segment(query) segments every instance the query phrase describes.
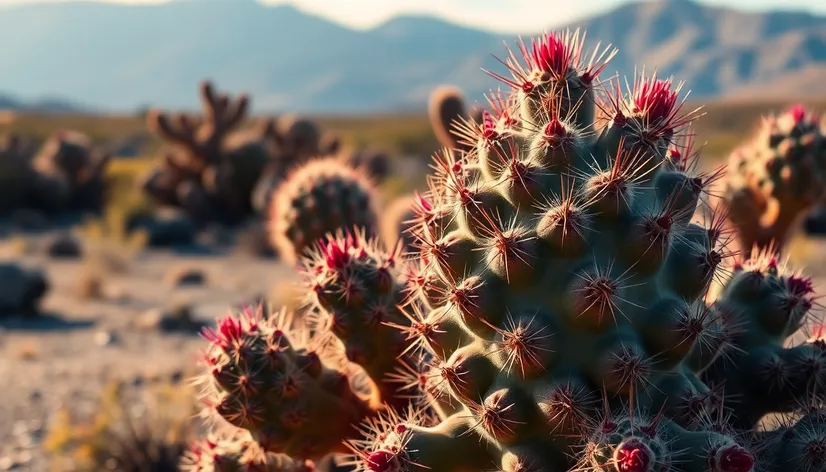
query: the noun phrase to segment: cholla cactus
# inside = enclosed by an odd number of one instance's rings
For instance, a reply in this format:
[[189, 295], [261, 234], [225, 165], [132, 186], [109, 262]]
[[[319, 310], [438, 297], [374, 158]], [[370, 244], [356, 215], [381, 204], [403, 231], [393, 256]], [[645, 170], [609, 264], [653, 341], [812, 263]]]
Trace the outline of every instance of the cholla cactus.
[[310, 159], [334, 156], [339, 151], [340, 141], [336, 138], [324, 139], [317, 123], [308, 119], [291, 116], [278, 118], [268, 135], [273, 147], [273, 159], [267, 166], [253, 191], [252, 202], [256, 211], [261, 214], [266, 214], [273, 192], [290, 173]]
[[286, 261], [294, 264], [303, 253], [326, 235], [340, 230], [349, 230], [362, 227], [372, 233], [376, 230], [377, 221], [375, 195], [372, 184], [358, 171], [337, 158], [313, 159], [297, 170], [274, 192], [270, 205], [269, 222], [272, 244]]
[[252, 212], [251, 196], [261, 174], [271, 159], [271, 151], [268, 144], [274, 124], [268, 120], [256, 133], [241, 133], [234, 137], [232, 133], [246, 117], [249, 101], [248, 95], [242, 95], [234, 101], [227, 95], [216, 93], [210, 81], [201, 83], [201, 98], [205, 111], [203, 119], [196, 119], [185, 114], [171, 115], [153, 109], [147, 116], [148, 127], [183, 152], [167, 154], [157, 168], [152, 170], [142, 183], [143, 190], [161, 204], [181, 207], [198, 220], [215, 220], [234, 223]]
[[464, 122], [472, 122], [477, 123], [481, 122], [481, 114], [480, 110], [474, 110], [472, 114], [468, 114], [464, 96], [458, 88], [450, 86], [439, 86], [430, 94], [428, 113], [433, 131], [441, 145], [446, 148], [465, 151], [469, 150], [468, 144], [462, 141], [457, 133], [457, 126]]
[[63, 212], [85, 212], [101, 214], [105, 203], [106, 186], [105, 171], [110, 159], [110, 154], [94, 149], [88, 137], [76, 131], [64, 131], [53, 135], [36, 155], [26, 145], [20, 136], [11, 135], [6, 138], [0, 153], [0, 214], [8, 213], [21, 209], [31, 209], [51, 214]]
[[391, 169], [391, 164], [389, 155], [383, 151], [377, 150], [364, 149], [359, 151], [350, 153], [345, 156], [346, 161], [352, 166], [365, 172], [372, 181], [379, 184], [385, 180], [390, 173]]
[[[101, 215], [104, 208], [106, 196], [106, 169], [111, 159], [111, 154], [94, 148], [88, 136], [75, 131], [63, 131], [51, 137], [40, 152], [34, 159], [34, 165], [40, 180], [45, 181], [41, 186], [57, 188], [50, 193], [59, 192], [61, 184], [68, 190], [67, 209], [71, 211], [86, 211]], [[59, 194], [50, 199], [55, 200]]]
[[30, 157], [21, 152], [20, 145], [20, 137], [16, 135], [10, 135], [5, 137], [0, 148], [0, 214], [8, 213], [19, 208], [27, 206], [30, 200], [31, 190], [36, 175], [30, 161]]
[[338, 138], [333, 136], [323, 137], [316, 123], [307, 119], [289, 117], [280, 119], [271, 136], [274, 143], [275, 157], [264, 172], [254, 191], [253, 198], [253, 205], [259, 213], [266, 213], [273, 194], [280, 184], [294, 171], [311, 160], [337, 157], [351, 166], [364, 172], [375, 184], [380, 184], [390, 173], [390, 160], [387, 154], [378, 150], [344, 151]]
[[777, 115], [772, 115], [764, 118], [758, 131], [751, 141], [734, 151], [730, 156], [724, 198], [724, 203], [728, 208], [730, 220], [735, 227], [743, 250], [750, 251], [753, 247], [764, 248], [773, 243], [778, 248], [782, 248], [792, 230], [796, 228], [812, 207], [826, 198], [826, 139], [817, 115], [801, 105], [795, 105]]
[[[669, 80], [640, 76], [627, 93], [599, 87], [598, 77], [612, 52], [598, 49], [586, 58], [580, 33], [548, 34], [521, 47], [506, 63], [512, 74], [498, 77], [514, 89], [510, 98], [491, 97], [492, 110], [479, 125], [465, 123], [463, 139], [473, 150], [459, 155], [449, 151], [439, 156], [429, 192], [418, 206], [417, 253], [404, 282], [389, 275], [374, 247], [340, 238], [307, 264], [320, 314], [333, 322], [302, 333], [318, 340], [315, 351], [301, 350], [282, 326], [249, 318], [224, 320], [212, 340], [216, 354], [208, 358], [218, 393], [213, 409], [228, 422], [249, 431], [263, 449], [304, 459], [346, 450], [341, 441], [354, 452], [357, 469], [371, 472], [540, 471], [578, 470], [636, 472], [742, 472], [791, 469], [822, 470], [826, 464], [826, 416], [820, 408], [826, 377], [826, 351], [818, 337], [795, 347], [783, 344], [805, 324], [814, 300], [811, 280], [788, 270], [769, 252], [735, 264], [729, 275], [718, 269], [727, 255], [721, 217], [695, 221], [695, 207], [716, 174], [696, 174], [688, 158], [696, 154], [675, 144], [697, 113], [682, 111], [678, 87]], [[375, 387], [367, 390], [389, 407], [376, 409], [347, 382], [346, 363], [332, 363], [337, 353], [360, 365]], [[395, 405], [399, 390], [385, 390], [394, 359], [401, 384], [413, 391], [411, 402]], [[773, 431], [757, 426], [768, 412], [792, 417]], [[410, 296], [389, 309], [403, 282]], [[605, 124], [595, 121], [597, 103], [607, 117]], [[361, 416], [361, 430], [352, 425]]]

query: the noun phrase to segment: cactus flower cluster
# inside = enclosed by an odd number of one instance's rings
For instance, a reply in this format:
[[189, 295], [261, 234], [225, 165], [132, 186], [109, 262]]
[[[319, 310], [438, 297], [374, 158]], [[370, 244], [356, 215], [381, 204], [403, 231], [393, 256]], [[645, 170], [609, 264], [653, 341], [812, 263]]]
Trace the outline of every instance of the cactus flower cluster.
[[510, 52], [505, 73], [493, 74], [512, 90], [506, 94], [490, 94], [490, 108], [478, 123], [465, 120], [457, 129], [465, 151], [449, 150], [436, 155], [429, 191], [416, 198], [411, 232], [415, 254], [403, 259], [358, 231], [323, 239], [302, 259], [312, 314], [305, 326], [283, 314], [268, 317], [251, 311], [225, 318], [208, 335], [206, 404], [214, 417], [241, 430], [264, 451], [302, 461], [349, 453], [354, 469], [373, 472], [568, 471], [661, 472], [826, 471], [826, 415], [820, 406], [826, 378], [826, 349], [817, 331], [806, 342], [788, 343], [808, 326], [815, 296], [811, 279], [790, 270], [772, 253], [764, 250], [730, 263], [723, 217], [698, 215], [698, 204], [719, 173], [699, 173], [692, 161], [697, 156], [683, 140], [698, 112], [684, 110], [679, 84], [653, 76], [637, 76], [626, 90], [599, 77], [615, 52], [610, 47], [586, 51], [579, 31], [544, 34]]

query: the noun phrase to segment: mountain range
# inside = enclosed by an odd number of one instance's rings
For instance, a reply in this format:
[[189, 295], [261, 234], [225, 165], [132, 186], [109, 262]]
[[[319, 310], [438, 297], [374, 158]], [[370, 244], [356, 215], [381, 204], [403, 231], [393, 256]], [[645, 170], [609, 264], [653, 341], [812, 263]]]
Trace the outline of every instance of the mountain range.
[[[459, 26], [431, 16], [399, 16], [369, 30], [354, 30], [287, 5], [268, 6], [253, 0], [178, 0], [163, 4], [141, 6], [93, 2], [41, 3], [3, 7], [0, 11], [0, 90], [26, 100], [57, 96], [104, 111], [132, 110], [148, 106], [197, 108], [197, 81], [212, 77], [219, 89], [251, 92], [255, 111], [339, 112], [343, 113], [422, 109], [433, 86], [445, 83], [461, 86], [474, 101], [498, 82], [479, 69], [505, 70], [494, 57], [507, 54], [503, 41], [514, 46], [518, 37]], [[826, 16], [794, 12], [747, 12], [703, 5], [692, 0], [655, 0], [628, 4], [567, 26], [586, 29], [589, 40], [610, 43], [620, 51], [603, 74], [631, 76], [641, 67], [685, 81], [692, 98], [826, 96]]]

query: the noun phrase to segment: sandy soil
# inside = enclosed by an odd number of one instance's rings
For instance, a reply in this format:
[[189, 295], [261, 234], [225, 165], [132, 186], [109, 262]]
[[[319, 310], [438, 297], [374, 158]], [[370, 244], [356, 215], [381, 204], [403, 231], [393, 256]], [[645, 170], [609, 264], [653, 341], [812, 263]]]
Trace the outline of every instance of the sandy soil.
[[[3, 386], [0, 397], [0, 470], [46, 471], [46, 461], [38, 447], [53, 412], [67, 404], [73, 411], [84, 413], [92, 410], [102, 385], [113, 377], [137, 384], [148, 377], [180, 375], [192, 367], [204, 342], [195, 332], [168, 332], [143, 326], [148, 310], [168, 307], [177, 302], [190, 302], [198, 319], [209, 321], [227, 312], [233, 306], [281, 291], [278, 287], [298, 283], [295, 271], [277, 261], [236, 254], [189, 256], [160, 251], [147, 251], [131, 262], [126, 272], [107, 274], [103, 280], [104, 299], [85, 301], [77, 296], [77, 284], [84, 271], [83, 260], [54, 260], [41, 255], [31, 255], [14, 259], [28, 266], [44, 268], [52, 287], [41, 305], [45, 316], [32, 319], [0, 318], [0, 378]], [[180, 267], [201, 271], [206, 277], [204, 284], [176, 287], [163, 280], [170, 271]]]

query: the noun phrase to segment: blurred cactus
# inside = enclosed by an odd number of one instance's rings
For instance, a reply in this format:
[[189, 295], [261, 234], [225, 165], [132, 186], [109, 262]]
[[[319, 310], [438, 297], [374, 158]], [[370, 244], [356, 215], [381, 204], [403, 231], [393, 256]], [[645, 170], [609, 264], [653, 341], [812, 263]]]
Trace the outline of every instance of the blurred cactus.
[[336, 155], [340, 148], [340, 143], [337, 138], [323, 139], [321, 131], [316, 123], [304, 118], [288, 115], [278, 119], [270, 129], [268, 135], [273, 148], [274, 156], [272, 160], [267, 166], [253, 191], [252, 202], [253, 206], [258, 213], [263, 215], [267, 213], [272, 194], [289, 174], [306, 162], [312, 159], [319, 159]]
[[7, 135], [0, 146], [0, 214], [6, 214], [23, 207], [27, 206], [30, 200], [31, 191], [36, 175], [31, 162], [31, 156], [22, 152], [20, 137], [16, 135]]
[[795, 105], [779, 114], [764, 117], [756, 135], [747, 143], [734, 151], [729, 158], [724, 203], [728, 210], [730, 219], [736, 230], [742, 249], [747, 252], [754, 248], [763, 249], [772, 246], [781, 250], [792, 231], [798, 228], [801, 222], [814, 206], [826, 199], [826, 138], [818, 116], [801, 105]]
[[360, 172], [338, 158], [313, 159], [297, 169], [278, 188], [272, 197], [269, 212], [270, 237], [273, 246], [287, 263], [295, 263], [307, 250], [327, 235], [342, 230], [364, 229], [373, 234], [377, 229], [377, 196], [370, 182]]
[[458, 88], [450, 86], [439, 86], [430, 94], [428, 113], [432, 128], [438, 140], [444, 148], [463, 151], [470, 151], [469, 145], [461, 140], [456, 128], [464, 123], [481, 123], [482, 115], [481, 110], [475, 109], [468, 114], [466, 101], [462, 93]]
[[417, 205], [420, 201], [418, 194], [412, 194], [398, 197], [394, 200], [382, 211], [380, 219], [381, 233], [382, 239], [387, 247], [393, 247], [399, 243], [404, 254], [415, 251], [415, 244], [416, 238], [412, 233], [415, 229], [416, 218], [417, 214]]
[[147, 119], [148, 127], [176, 147], [178, 152], [167, 154], [158, 166], [142, 182], [142, 189], [156, 201], [162, 204], [182, 207], [189, 215], [202, 222], [213, 221], [232, 223], [245, 219], [252, 211], [251, 196], [260, 176], [270, 161], [272, 153], [267, 142], [275, 124], [267, 120], [257, 132], [233, 133], [246, 117], [249, 104], [248, 95], [240, 95], [236, 100], [215, 91], [211, 82], [206, 81], [201, 84], [200, 92], [204, 111], [203, 119], [195, 119], [185, 114], [172, 115], [155, 110], [148, 112]]
[[[698, 113], [683, 111], [678, 87], [671, 81], [640, 75], [625, 94], [619, 86], [600, 88], [598, 76], [615, 52], [609, 48], [583, 53], [584, 34], [548, 33], [509, 55], [507, 75], [493, 74], [512, 89], [510, 96], [491, 95], [491, 109], [478, 124], [465, 121], [455, 131], [467, 151], [437, 154], [429, 191], [417, 202], [413, 235], [418, 253], [404, 263], [358, 233], [327, 239], [304, 258], [309, 296], [319, 320], [310, 327], [296, 326], [283, 315], [267, 318], [248, 310], [239, 317], [227, 317], [208, 333], [208, 409], [223, 422], [247, 431], [264, 451], [310, 461], [331, 454], [351, 454], [357, 470], [374, 472], [555, 471], [683, 472], [822, 471], [826, 462], [826, 414], [823, 410], [826, 361], [821, 333], [797, 346], [786, 342], [806, 324], [815, 299], [812, 280], [786, 269], [773, 254], [762, 250], [722, 271], [728, 253], [721, 214], [704, 221], [694, 211], [718, 173], [697, 173], [686, 137]], [[759, 422], [769, 413], [790, 418], [768, 429]], [[607, 120], [597, 120], [597, 103]]]
[[385, 180], [390, 173], [390, 158], [385, 152], [377, 150], [362, 150], [348, 154], [345, 158], [350, 165], [366, 173], [372, 182], [379, 184]]
[[337, 157], [363, 172], [376, 184], [380, 184], [390, 174], [390, 159], [386, 153], [376, 150], [357, 150], [345, 151], [336, 136], [324, 136], [316, 123], [307, 119], [288, 115], [278, 119], [269, 136], [273, 144], [275, 156], [260, 179], [253, 194], [253, 205], [258, 212], [263, 214], [267, 212], [274, 191], [292, 172], [311, 160]]
[[96, 214], [101, 214], [105, 205], [106, 193], [106, 168], [112, 158], [110, 153], [94, 149], [91, 140], [85, 135], [76, 131], [64, 131], [53, 136], [49, 139], [34, 160], [34, 164], [39, 174], [50, 180], [59, 181], [68, 188], [68, 209], [76, 211], [89, 212]]
[[30, 209], [49, 214], [65, 212], [100, 214], [103, 210], [106, 194], [106, 168], [110, 159], [110, 154], [94, 149], [88, 137], [76, 131], [63, 131], [49, 138], [37, 154], [33, 155], [30, 144], [17, 135], [8, 135], [0, 150], [0, 214], [9, 214], [19, 210]]

